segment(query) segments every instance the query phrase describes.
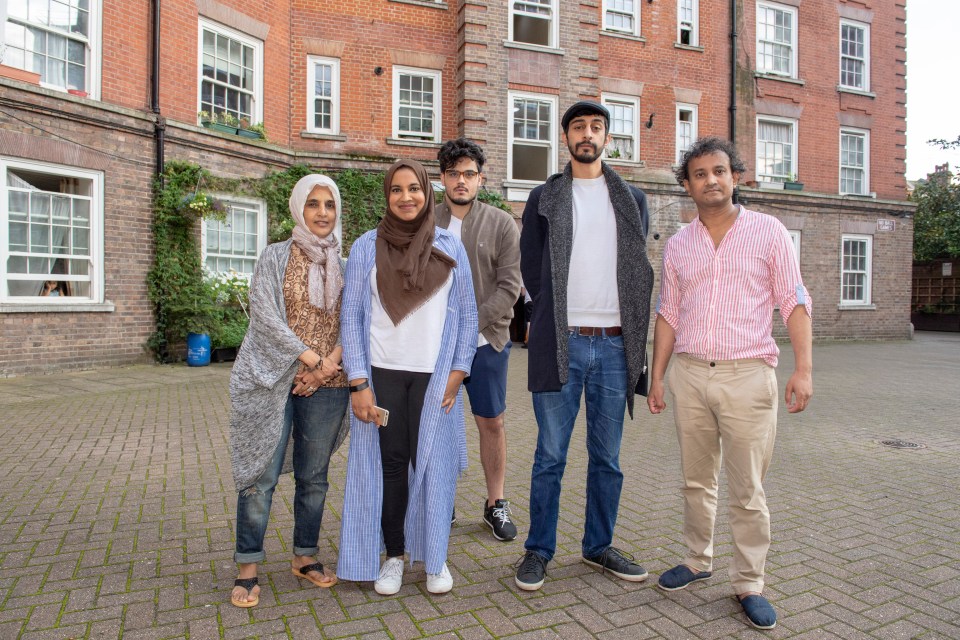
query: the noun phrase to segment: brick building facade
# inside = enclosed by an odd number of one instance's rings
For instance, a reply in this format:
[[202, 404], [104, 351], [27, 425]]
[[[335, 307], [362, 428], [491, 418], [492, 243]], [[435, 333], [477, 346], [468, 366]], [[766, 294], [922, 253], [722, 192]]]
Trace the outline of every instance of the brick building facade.
[[[614, 112], [608, 161], [649, 194], [652, 214], [651, 261], [658, 266], [664, 241], [696, 212], [671, 175], [680, 151], [699, 134], [734, 138], [748, 166], [740, 194], [747, 206], [776, 215], [790, 228], [815, 306], [816, 338], [903, 338], [909, 334], [912, 205], [905, 201], [905, 5], [874, 0], [668, 0], [664, 1], [450, 0], [277, 1], [268, 4], [213, 0], [111, 2], [56, 0], [47, 13], [33, 12], [34, 3], [7, 2], [0, 15], [5, 26], [0, 73], [0, 168], [4, 192], [0, 212], [0, 376], [147, 360], [143, 344], [154, 326], [145, 281], [152, 258], [150, 189], [159, 158], [193, 160], [221, 177], [254, 177], [301, 162], [327, 171], [350, 167], [380, 171], [398, 157], [414, 157], [436, 170], [435, 155], [442, 141], [462, 134], [481, 143], [489, 154], [487, 188], [502, 192], [519, 212], [530, 189], [565, 164], [569, 156], [559, 142], [559, 115], [577, 98], [602, 99]], [[254, 141], [200, 127], [199, 111], [223, 112], [266, 127], [269, 141]], [[265, 204], [238, 200], [235, 212], [248, 214], [259, 249], [266, 243]], [[209, 264], [237, 264], [250, 269], [253, 261], [218, 250], [204, 238]], [[70, 294], [57, 299], [37, 295], [51, 273], [70, 283]], [[153, 74], [154, 42], [159, 50], [159, 74]], [[800, 181], [803, 191], [783, 190], [784, 183]], [[38, 74], [12, 78], [22, 68]]]

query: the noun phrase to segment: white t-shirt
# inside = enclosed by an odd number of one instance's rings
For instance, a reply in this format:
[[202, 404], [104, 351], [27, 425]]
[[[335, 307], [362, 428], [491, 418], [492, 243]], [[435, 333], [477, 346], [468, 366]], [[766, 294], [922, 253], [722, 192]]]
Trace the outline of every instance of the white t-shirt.
[[379, 368], [417, 372], [433, 373], [440, 351], [453, 276], [452, 272], [438, 291], [421, 306], [395, 326], [379, 300], [375, 266], [370, 275], [372, 297], [371, 312], [371, 365]]
[[592, 179], [573, 179], [573, 237], [567, 293], [568, 324], [574, 326], [608, 327], [620, 325], [620, 310], [617, 283], [617, 235], [615, 214], [604, 176]]

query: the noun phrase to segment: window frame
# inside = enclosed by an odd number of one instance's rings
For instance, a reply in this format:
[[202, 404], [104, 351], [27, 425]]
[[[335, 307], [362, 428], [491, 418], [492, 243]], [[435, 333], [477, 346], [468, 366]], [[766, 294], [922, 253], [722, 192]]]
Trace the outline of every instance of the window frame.
[[[756, 22], [755, 29], [756, 33], [755, 52], [757, 72], [765, 75], [786, 77], [794, 79], [798, 78], [798, 49], [799, 13], [798, 8], [765, 1], [758, 1], [756, 7]], [[760, 20], [763, 9], [786, 13], [792, 16], [791, 26], [790, 55], [790, 72], [786, 73], [775, 69], [761, 67], [761, 59], [768, 54], [761, 54], [762, 44], [769, 43], [775, 46], [788, 46], [775, 40], [762, 40], [761, 35], [761, 25]]]
[[[254, 88], [252, 92], [253, 109], [251, 114], [250, 125], [263, 123], [263, 110], [264, 92], [263, 88], [264, 72], [264, 44], [261, 40], [201, 16], [198, 20], [197, 95], [197, 112], [203, 111], [203, 85], [205, 76], [203, 74], [203, 32], [208, 30], [234, 40], [253, 48], [254, 60]], [[213, 86], [221, 86], [218, 82]]]
[[[838, 83], [841, 88], [855, 91], [870, 92], [870, 24], [844, 18], [841, 18], [839, 22], [839, 47], [838, 51], [839, 83]], [[859, 60], [852, 56], [845, 56], [843, 52], [843, 30], [844, 26], [856, 28], [863, 31], [863, 39], [864, 55], [862, 59], [863, 67], [863, 86], [850, 85], [844, 83], [844, 78], [843, 63], [845, 59]]]
[[[685, 46], [700, 47], [699, 36], [699, 0], [681, 0], [677, 0], [677, 36], [676, 43]], [[682, 39], [683, 29], [683, 23], [681, 19], [681, 2], [688, 1], [692, 4], [692, 20], [690, 28], [691, 37], [689, 43], [683, 43]]]
[[[524, 46], [539, 47], [554, 49], [558, 48], [559, 36], [559, 21], [558, 17], [559, 7], [559, 0], [547, 0], [548, 4], [544, 4], [535, 0], [509, 0], [508, 13], [508, 41]], [[530, 5], [540, 5], [547, 6], [550, 11], [550, 17], [545, 19], [549, 22], [547, 30], [548, 43], [544, 44], [517, 40], [515, 36], [515, 17], [532, 17], [529, 12], [517, 11], [517, 4]]]
[[799, 268], [800, 265], [800, 257], [802, 234], [802, 230], [788, 229], [788, 233], [791, 239], [795, 253], [795, 255], [797, 262]]
[[[603, 0], [602, 6], [601, 25], [601, 30], [606, 32], [640, 37], [642, 28], [641, 17], [641, 0], [633, 0], [634, 8], [632, 12], [629, 12], [611, 8], [612, 0]], [[626, 29], [607, 25], [607, 16], [612, 13], [620, 15], [629, 15], [633, 22], [633, 29]]]
[[[845, 233], [841, 234], [840, 247], [840, 307], [863, 307], [872, 305], [872, 252], [873, 236], [865, 234], [851, 234]], [[866, 263], [864, 271], [846, 269], [844, 265], [844, 246], [847, 241], [863, 242], [866, 248], [865, 253]], [[858, 274], [862, 273], [864, 277], [863, 287], [864, 295], [863, 299], [849, 300], [844, 300], [844, 276], [849, 273]]]
[[[798, 156], [799, 122], [795, 119], [757, 114], [756, 118], [755, 141], [755, 158], [756, 176], [757, 182], [786, 182], [799, 175]], [[762, 177], [760, 171], [762, 166], [760, 153], [761, 143], [759, 130], [761, 122], [790, 125], [792, 129], [792, 139], [790, 143], [792, 148], [790, 170], [784, 175]]]
[[[440, 143], [442, 139], [442, 70], [394, 65], [392, 79], [392, 139], [408, 142]], [[400, 79], [401, 75], [428, 77], [434, 81], [432, 114], [434, 129], [431, 137], [418, 136], [414, 133], [400, 131]]]
[[681, 122], [680, 117], [681, 111], [690, 111], [693, 115], [692, 126], [691, 145], [697, 140], [698, 134], [698, 105], [690, 103], [676, 103], [675, 120], [675, 162], [678, 166], [682, 161], [682, 152], [685, 152], [688, 147], [681, 150], [680, 127]]
[[[253, 268], [267, 245], [267, 227], [268, 221], [266, 204], [263, 200], [227, 194], [213, 193], [209, 195], [219, 200], [228, 208], [234, 205], [238, 205], [247, 209], [257, 209], [257, 215], [257, 240], [256, 257], [253, 261]], [[214, 273], [229, 273], [229, 271], [215, 271], [207, 268], [207, 259], [211, 255], [208, 249], [208, 225], [212, 223], [223, 225], [224, 223], [216, 220], [208, 219], [201, 224], [201, 263], [204, 268]], [[248, 256], [236, 256], [229, 254], [218, 253], [213, 254], [216, 258], [250, 260]], [[249, 272], [238, 272], [248, 276], [252, 276], [253, 270]]]
[[[638, 97], [611, 93], [604, 93], [601, 97], [601, 103], [611, 111], [611, 120], [607, 132], [611, 137], [611, 143], [604, 148], [603, 159], [619, 163], [638, 163], [640, 160], [639, 156], [640, 146], [640, 101]], [[632, 108], [634, 113], [633, 124], [633, 131], [629, 133], [632, 139], [631, 150], [631, 157], [627, 159], [621, 157], [615, 158], [608, 155], [614, 138], [613, 127], [613, 111], [610, 107], [615, 104], [624, 105]], [[626, 137], [622, 135], [618, 137]]]
[[[8, 260], [11, 254], [9, 232], [5, 233], [6, 242], [0, 244], [0, 303], [11, 307], [29, 305], [59, 306], [100, 304], [104, 302], [105, 263], [104, 252], [104, 215], [105, 179], [104, 172], [58, 164], [0, 156], [0, 225], [4, 230], [9, 229], [9, 201], [7, 181], [8, 169], [19, 169], [61, 177], [90, 181], [89, 276], [87, 280], [76, 278], [71, 281], [89, 282], [90, 296], [73, 295], [53, 298], [41, 296], [9, 296], [9, 285]], [[31, 281], [31, 278], [11, 278], [15, 280]]]
[[[46, 25], [17, 19], [17, 24], [29, 25], [49, 33], [53, 33], [84, 44], [86, 52], [86, 59], [85, 76], [86, 87], [76, 94], [99, 101], [101, 90], [102, 56], [102, 0], [89, 0], [88, 17], [89, 34], [82, 36]], [[10, 19], [9, 10], [6, 2], [0, 2], [0, 54], [6, 47], [5, 31], [7, 23]], [[41, 80], [40, 86], [53, 90], [63, 92], [70, 92], [69, 84], [62, 86]], [[23, 70], [32, 72], [32, 68]], [[9, 65], [11, 60], [4, 63]]]
[[535, 186], [541, 184], [542, 180], [530, 180], [515, 178], [513, 164], [513, 150], [518, 139], [514, 137], [514, 102], [518, 99], [534, 100], [549, 103], [551, 111], [549, 140], [544, 141], [529, 141], [525, 138], [520, 138], [522, 144], [529, 146], [544, 147], [548, 148], [548, 164], [546, 175], [550, 176], [557, 172], [560, 124], [558, 111], [559, 107], [559, 96], [520, 91], [508, 91], [507, 108], [507, 181], [519, 185], [526, 185]]
[[[870, 194], [870, 131], [851, 127], [841, 127], [839, 131], [838, 165], [839, 169], [838, 174], [838, 192], [842, 195], [851, 195], [866, 196]], [[856, 137], [861, 137], [863, 140], [863, 165], [859, 167], [843, 164], [843, 141], [845, 136]], [[845, 168], [850, 169], [857, 169], [861, 170], [863, 174], [862, 183], [863, 186], [861, 192], [844, 191], [844, 183], [843, 172]]]
[[[337, 58], [307, 55], [307, 92], [306, 100], [307, 104], [306, 111], [307, 116], [306, 131], [319, 134], [336, 135], [340, 133], [341, 92], [340, 79], [340, 70], [341, 60]], [[330, 114], [331, 124], [330, 128], [317, 127], [315, 106], [317, 97], [315, 93], [316, 71], [318, 65], [329, 65], [331, 69], [331, 110]]]

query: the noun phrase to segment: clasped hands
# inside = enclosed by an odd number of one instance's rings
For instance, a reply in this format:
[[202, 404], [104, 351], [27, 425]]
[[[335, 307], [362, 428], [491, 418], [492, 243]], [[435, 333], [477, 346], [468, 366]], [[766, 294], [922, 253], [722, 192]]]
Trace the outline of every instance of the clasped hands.
[[311, 396], [323, 383], [328, 381], [337, 375], [342, 367], [336, 364], [329, 357], [322, 357], [317, 365], [313, 368], [297, 374], [294, 379], [293, 394], [306, 397]]

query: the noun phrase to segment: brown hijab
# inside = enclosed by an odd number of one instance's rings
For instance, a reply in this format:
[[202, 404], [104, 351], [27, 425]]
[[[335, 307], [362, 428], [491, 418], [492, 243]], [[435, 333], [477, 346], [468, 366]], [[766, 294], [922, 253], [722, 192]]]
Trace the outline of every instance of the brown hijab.
[[[387, 204], [386, 212], [377, 228], [376, 251], [377, 283], [380, 301], [395, 326], [433, 296], [447, 280], [456, 263], [452, 258], [433, 246], [435, 227], [435, 200], [433, 188], [426, 171], [420, 163], [413, 160], [399, 160], [388, 169], [384, 181], [384, 192]], [[404, 221], [390, 210], [390, 190], [395, 172], [402, 168], [412, 169], [417, 178], [425, 197], [424, 207], [413, 221]]]

